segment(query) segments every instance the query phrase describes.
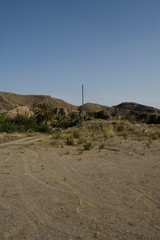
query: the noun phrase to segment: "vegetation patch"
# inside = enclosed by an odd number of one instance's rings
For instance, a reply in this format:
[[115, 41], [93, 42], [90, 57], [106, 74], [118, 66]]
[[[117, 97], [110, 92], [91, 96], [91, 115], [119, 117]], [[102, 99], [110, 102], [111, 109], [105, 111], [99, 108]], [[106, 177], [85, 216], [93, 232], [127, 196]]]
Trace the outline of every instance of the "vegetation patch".
[[71, 136], [69, 136], [68, 138], [67, 136], [65, 143], [67, 144], [65, 145], [70, 145], [71, 146], [75, 145], [74, 140], [75, 139]]
[[85, 150], [89, 150], [93, 148], [93, 144], [90, 142], [86, 141], [83, 145], [83, 149]]

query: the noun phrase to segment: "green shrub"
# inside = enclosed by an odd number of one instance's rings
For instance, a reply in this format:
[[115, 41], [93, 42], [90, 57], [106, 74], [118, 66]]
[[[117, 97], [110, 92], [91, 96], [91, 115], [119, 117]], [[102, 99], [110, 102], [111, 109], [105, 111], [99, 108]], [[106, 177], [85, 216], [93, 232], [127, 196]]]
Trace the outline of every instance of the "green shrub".
[[0, 123], [0, 132], [5, 132], [9, 133], [18, 132], [18, 126], [14, 123], [13, 123], [8, 119], [9, 120], [4, 121], [6, 122]]
[[4, 113], [0, 113], [0, 124], [5, 122], [7, 118], [6, 114]]
[[38, 125], [35, 118], [31, 117], [29, 117], [17, 115], [13, 120], [12, 118], [12, 123], [18, 126], [18, 131], [20, 132], [33, 131], [37, 131], [38, 129]]
[[76, 113], [72, 112], [74, 113], [69, 114], [68, 127], [72, 127], [78, 125], [82, 122], [82, 116], [80, 114]]
[[91, 142], [87, 142], [87, 140], [83, 145], [84, 150], [89, 150], [93, 148], [93, 146]]
[[42, 124], [38, 127], [37, 131], [39, 132], [46, 133], [50, 134], [54, 132], [53, 131], [52, 127], [49, 126], [44, 124]]
[[72, 145], [73, 147], [74, 143], [74, 140], [72, 136], [68, 137], [66, 139], [66, 145]]
[[34, 131], [35, 132], [52, 133], [53, 131], [52, 127], [49, 126], [44, 124], [38, 124], [35, 118], [33, 117], [28, 117], [20, 115], [18, 115], [14, 118], [10, 118], [5, 115], [0, 114], [0, 132], [5, 132], [9, 133], [18, 132], [30, 132]]

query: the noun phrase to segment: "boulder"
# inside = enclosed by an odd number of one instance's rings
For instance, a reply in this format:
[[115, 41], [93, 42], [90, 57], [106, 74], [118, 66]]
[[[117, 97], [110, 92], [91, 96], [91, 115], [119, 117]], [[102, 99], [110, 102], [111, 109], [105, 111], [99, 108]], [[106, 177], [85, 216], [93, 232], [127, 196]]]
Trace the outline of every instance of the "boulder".
[[28, 106], [19, 106], [15, 108], [9, 111], [8, 110], [7, 116], [11, 118], [14, 118], [18, 115], [28, 117], [32, 117], [34, 114], [29, 108]]

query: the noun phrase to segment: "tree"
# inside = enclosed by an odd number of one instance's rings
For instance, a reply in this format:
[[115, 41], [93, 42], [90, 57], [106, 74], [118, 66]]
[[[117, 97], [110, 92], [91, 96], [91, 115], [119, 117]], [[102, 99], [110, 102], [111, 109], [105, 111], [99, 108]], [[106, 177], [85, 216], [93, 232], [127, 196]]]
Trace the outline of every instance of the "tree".
[[60, 129], [65, 128], [67, 124], [67, 120], [65, 116], [60, 114], [59, 114], [55, 115], [55, 116], [52, 122], [52, 126], [55, 128], [59, 128]]
[[43, 103], [39, 104], [36, 110], [36, 118], [39, 123], [43, 123], [46, 124], [52, 120], [53, 115], [53, 111], [52, 106], [47, 103]]
[[75, 126], [81, 123], [82, 122], [82, 118], [81, 114], [76, 112], [73, 112], [69, 114], [70, 120], [69, 118], [69, 123], [70, 127]]

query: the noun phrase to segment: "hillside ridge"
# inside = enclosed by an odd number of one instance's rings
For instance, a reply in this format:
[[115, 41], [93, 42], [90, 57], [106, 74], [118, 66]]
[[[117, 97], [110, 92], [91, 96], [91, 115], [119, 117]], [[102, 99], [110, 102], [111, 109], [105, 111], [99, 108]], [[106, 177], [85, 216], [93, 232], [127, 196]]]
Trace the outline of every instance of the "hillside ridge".
[[74, 109], [77, 107], [73, 105], [68, 103], [61, 99], [50, 97], [52, 96], [46, 95], [25, 95], [7, 92], [0, 92], [0, 111], [6, 111], [11, 110], [19, 106], [27, 106], [31, 109], [35, 108], [35, 107], [41, 103], [45, 103], [44, 102], [49, 104], [56, 108]]
[[106, 119], [110, 118], [115, 117], [119, 119], [128, 119], [144, 121], [148, 123], [160, 123], [160, 109], [153, 107], [133, 102], [123, 102], [117, 105], [110, 107], [103, 105], [95, 103], [85, 103], [83, 107], [81, 106], [76, 106], [66, 102], [66, 101], [52, 97], [48, 95], [25, 95], [13, 93], [5, 92], [0, 92], [0, 112], [7, 112], [13, 109], [17, 108], [21, 106], [26, 106], [33, 112], [37, 106], [42, 103], [46, 103], [50, 104], [54, 108], [63, 109], [69, 113], [74, 111], [79, 112], [83, 111], [87, 113], [88, 116], [96, 118], [101, 118]]

